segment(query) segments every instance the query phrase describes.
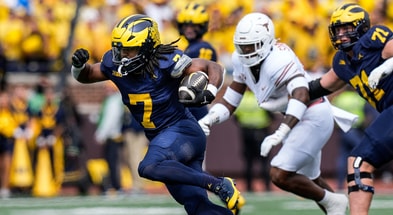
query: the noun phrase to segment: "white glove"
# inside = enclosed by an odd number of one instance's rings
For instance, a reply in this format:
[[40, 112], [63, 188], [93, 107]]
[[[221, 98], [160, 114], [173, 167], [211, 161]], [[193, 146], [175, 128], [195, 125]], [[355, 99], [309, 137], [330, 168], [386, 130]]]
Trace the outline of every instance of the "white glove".
[[384, 63], [377, 67], [373, 69], [373, 70], [368, 77], [368, 81], [370, 88], [374, 90], [377, 86], [378, 85], [380, 80], [389, 75], [393, 70], [393, 58], [388, 58]]
[[213, 124], [217, 124], [222, 122], [228, 119], [229, 118], [231, 113], [230, 112], [227, 107], [220, 103], [217, 103], [211, 107], [208, 114], [206, 115], [201, 119], [198, 122], [200, 126], [204, 132], [206, 136], [209, 136], [210, 134], [210, 128]]
[[368, 78], [368, 82], [371, 89], [375, 89], [377, 86], [379, 82], [382, 78], [386, 76], [386, 73], [384, 73], [384, 70], [379, 67], [377, 67], [371, 72]]
[[212, 117], [211, 119], [211, 115], [207, 114], [207, 115], [203, 117], [203, 118], [198, 121], [199, 124], [206, 136], [209, 136], [210, 134], [210, 127], [212, 126], [213, 122]]
[[260, 153], [261, 156], [266, 157], [272, 148], [272, 147], [277, 145], [282, 142], [282, 141], [287, 135], [291, 129], [287, 124], [281, 123], [280, 127], [276, 130], [273, 134], [266, 137], [261, 144]]

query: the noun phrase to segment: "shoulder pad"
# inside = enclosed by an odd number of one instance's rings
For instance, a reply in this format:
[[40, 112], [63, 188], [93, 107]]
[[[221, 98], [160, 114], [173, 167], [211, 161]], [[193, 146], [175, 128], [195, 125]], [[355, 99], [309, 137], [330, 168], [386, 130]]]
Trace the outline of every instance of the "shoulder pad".
[[183, 54], [177, 62], [173, 70], [172, 69], [171, 75], [173, 78], [177, 78], [181, 76], [183, 73], [184, 69], [188, 67], [191, 64], [192, 60], [190, 57], [184, 54]]

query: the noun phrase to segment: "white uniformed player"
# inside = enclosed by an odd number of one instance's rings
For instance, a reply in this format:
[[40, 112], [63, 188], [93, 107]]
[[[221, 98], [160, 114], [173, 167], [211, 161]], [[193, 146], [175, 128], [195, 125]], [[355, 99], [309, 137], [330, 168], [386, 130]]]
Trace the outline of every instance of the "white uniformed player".
[[254, 93], [261, 108], [286, 113], [278, 129], [271, 135], [265, 138], [261, 145], [261, 156], [267, 156], [273, 146], [283, 142], [282, 148], [272, 160], [270, 174], [273, 183], [282, 189], [308, 199], [314, 200], [329, 215], [345, 215], [348, 201], [344, 194], [333, 193], [333, 189], [320, 177], [321, 150], [330, 137], [333, 130], [334, 124], [332, 109], [328, 101], [322, 97], [313, 101], [309, 101], [308, 84], [308, 79], [302, 65], [292, 50], [286, 44], [276, 42], [274, 31], [274, 26], [270, 18], [260, 13], [250, 13], [241, 19], [236, 28], [234, 39], [236, 50], [233, 54], [232, 58], [234, 70], [233, 75], [233, 81], [227, 89], [222, 99], [212, 106], [207, 115], [198, 122], [208, 136], [210, 132], [210, 126], [227, 120], [239, 104], [247, 87]]

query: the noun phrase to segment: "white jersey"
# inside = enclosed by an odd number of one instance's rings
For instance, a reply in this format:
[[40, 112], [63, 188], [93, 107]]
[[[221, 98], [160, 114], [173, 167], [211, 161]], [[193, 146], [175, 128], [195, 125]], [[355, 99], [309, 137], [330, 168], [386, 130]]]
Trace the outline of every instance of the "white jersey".
[[[236, 52], [233, 53], [232, 60], [234, 69], [233, 76], [233, 80], [240, 83], [246, 84], [255, 95], [259, 105], [260, 106], [271, 98], [288, 97], [289, 92], [287, 90], [286, 85], [288, 81], [293, 77], [300, 74], [306, 77], [307, 73], [304, 71], [303, 66], [292, 50], [284, 43], [276, 43], [273, 47], [273, 49], [263, 62], [260, 69], [259, 78], [257, 79], [253, 76], [248, 67], [242, 65]], [[276, 110], [282, 112], [286, 110]]]
[[[283, 141], [283, 145], [281, 149], [271, 162], [271, 166], [278, 167], [287, 171], [297, 172], [313, 179], [317, 178], [320, 174], [321, 150], [330, 137], [334, 125], [332, 113], [328, 101], [316, 103], [319, 105], [309, 106], [302, 118]], [[232, 54], [233, 66], [234, 64], [233, 81], [245, 84], [253, 91], [257, 99], [259, 106], [263, 106], [263, 103], [267, 102], [272, 98], [287, 98], [290, 93], [287, 88], [287, 84], [292, 77], [301, 75], [308, 79], [307, 73], [304, 70], [302, 65], [292, 50], [286, 45], [282, 43], [278, 43], [273, 46], [273, 50], [270, 53], [264, 60], [260, 68], [259, 78], [256, 80], [250, 71], [248, 67], [242, 65], [236, 53]], [[280, 109], [275, 111], [285, 112], [288, 100], [286, 99]]]

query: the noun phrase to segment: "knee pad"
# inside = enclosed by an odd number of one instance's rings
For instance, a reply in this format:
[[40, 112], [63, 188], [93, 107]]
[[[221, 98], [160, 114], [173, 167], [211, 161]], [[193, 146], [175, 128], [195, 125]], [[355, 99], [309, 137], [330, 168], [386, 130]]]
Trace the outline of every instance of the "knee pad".
[[374, 186], [364, 185], [361, 181], [362, 178], [367, 178], [372, 179], [373, 177], [371, 173], [367, 172], [360, 172], [360, 167], [362, 163], [362, 159], [361, 157], [357, 157], [354, 162], [353, 165], [354, 169], [354, 173], [347, 176], [347, 182], [355, 181], [355, 185], [351, 186], [348, 186], [348, 194], [352, 192], [358, 191], [361, 190], [365, 192], [369, 192], [373, 194], [374, 194]]

